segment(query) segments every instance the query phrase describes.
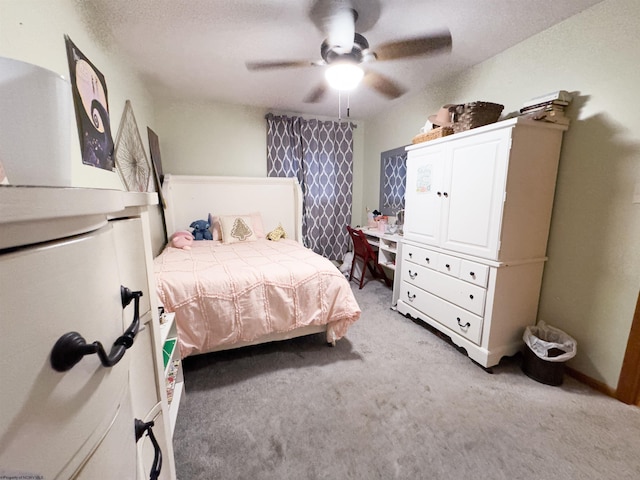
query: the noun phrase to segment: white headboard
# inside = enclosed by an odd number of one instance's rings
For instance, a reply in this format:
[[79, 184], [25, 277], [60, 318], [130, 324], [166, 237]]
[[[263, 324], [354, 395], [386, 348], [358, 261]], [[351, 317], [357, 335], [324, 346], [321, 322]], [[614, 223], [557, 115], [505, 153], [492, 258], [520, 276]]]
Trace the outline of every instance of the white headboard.
[[255, 212], [261, 212], [265, 232], [269, 232], [281, 224], [289, 237], [302, 243], [302, 193], [297, 178], [200, 176], [189, 176], [165, 174], [162, 190], [166, 205], [165, 215], [167, 234], [168, 238], [177, 230], [189, 229], [189, 225], [195, 220], [207, 220], [208, 214], [221, 215], [248, 214]]

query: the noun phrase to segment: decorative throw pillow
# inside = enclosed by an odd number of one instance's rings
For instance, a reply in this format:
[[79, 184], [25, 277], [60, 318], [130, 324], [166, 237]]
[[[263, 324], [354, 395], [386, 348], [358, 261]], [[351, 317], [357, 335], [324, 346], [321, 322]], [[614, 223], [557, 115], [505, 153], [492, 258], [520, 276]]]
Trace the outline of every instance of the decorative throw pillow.
[[[248, 214], [236, 215], [234, 216], [241, 216], [245, 217], [248, 216], [251, 218], [252, 226], [254, 233], [257, 238], [265, 238], [265, 234], [262, 221], [261, 214], [258, 212]], [[208, 219], [213, 240], [223, 240], [222, 235], [220, 231], [220, 216], [210, 214]]]
[[280, 223], [279, 226], [275, 229], [268, 233], [266, 237], [269, 240], [275, 241], [279, 241], [282, 238], [286, 238], [286, 233]]
[[221, 215], [219, 218], [219, 222], [223, 243], [227, 244], [232, 243], [258, 240], [254, 230], [251, 216], [229, 216]]

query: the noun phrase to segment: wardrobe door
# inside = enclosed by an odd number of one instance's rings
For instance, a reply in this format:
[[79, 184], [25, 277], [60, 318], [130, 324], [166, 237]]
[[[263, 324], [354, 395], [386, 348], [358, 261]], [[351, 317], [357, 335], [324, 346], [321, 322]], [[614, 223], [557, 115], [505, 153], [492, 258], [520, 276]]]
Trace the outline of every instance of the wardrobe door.
[[[119, 409], [128, 402], [129, 355], [125, 354], [113, 367], [104, 367], [96, 354], [87, 354], [65, 372], [52, 369], [51, 351], [61, 337], [70, 332], [76, 332], [89, 344], [99, 340], [108, 354], [115, 340], [123, 334], [121, 288], [111, 227], [107, 225], [97, 231], [64, 240], [11, 251], [0, 256], [0, 312], [2, 331], [0, 335], [0, 367], [4, 384], [0, 391], [0, 464], [4, 472], [19, 472], [44, 478], [72, 478], [102, 442], [118, 414]], [[112, 458], [127, 454], [132, 447], [133, 422], [130, 418], [130, 431], [116, 445], [120, 452], [113, 452]]]
[[441, 208], [444, 196], [443, 182], [445, 155], [445, 145], [437, 145], [432, 147], [427, 147], [409, 152], [407, 163], [407, 177], [405, 195], [405, 220], [403, 230], [405, 238], [429, 245], [438, 245], [440, 241]]
[[449, 150], [444, 190], [447, 194], [442, 203], [443, 207], [442, 233], [440, 247], [489, 259], [497, 259], [499, 246], [503, 206], [505, 199], [506, 177], [509, 155], [511, 129], [505, 129], [468, 137], [448, 144]]

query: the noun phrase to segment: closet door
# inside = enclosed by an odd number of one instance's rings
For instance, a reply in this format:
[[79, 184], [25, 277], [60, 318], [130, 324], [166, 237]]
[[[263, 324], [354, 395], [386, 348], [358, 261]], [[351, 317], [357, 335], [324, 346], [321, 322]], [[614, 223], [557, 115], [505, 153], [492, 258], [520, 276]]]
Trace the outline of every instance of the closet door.
[[448, 144], [449, 149], [447, 166], [445, 174], [446, 183], [444, 187], [446, 194], [442, 202], [443, 212], [442, 233], [440, 246], [455, 251], [490, 259], [498, 258], [503, 207], [505, 200], [506, 177], [508, 165], [511, 129], [503, 129], [461, 139]]
[[107, 225], [96, 232], [0, 254], [0, 316], [2, 320], [2, 332], [0, 336], [0, 366], [4, 385], [0, 390], [0, 464], [4, 472], [18, 472], [40, 478], [72, 478], [99, 447], [117, 420], [121, 420], [128, 430], [122, 437], [110, 442], [109, 458], [135, 458], [135, 443], [132, 418], [123, 419], [118, 416], [122, 409], [130, 411], [128, 380], [130, 357], [126, 354], [114, 367], [104, 367], [96, 354], [88, 354], [67, 371], [56, 371], [51, 367], [50, 354], [58, 339], [69, 332], [78, 332], [89, 344], [99, 340], [108, 354], [115, 340], [123, 334], [122, 306], [119, 275], [111, 227]]
[[403, 229], [405, 238], [430, 245], [439, 245], [440, 241], [441, 208], [443, 199], [443, 194], [445, 158], [445, 145], [437, 145], [436, 146], [413, 150], [408, 153], [407, 168], [407, 179], [405, 195], [405, 221]]

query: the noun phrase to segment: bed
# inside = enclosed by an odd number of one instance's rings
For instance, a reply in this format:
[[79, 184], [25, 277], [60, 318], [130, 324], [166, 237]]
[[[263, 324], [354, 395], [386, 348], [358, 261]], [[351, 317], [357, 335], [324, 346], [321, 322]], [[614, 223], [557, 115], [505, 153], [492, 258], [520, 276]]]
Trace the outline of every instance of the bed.
[[[195, 355], [324, 332], [327, 342], [333, 344], [347, 333], [348, 328], [360, 317], [360, 309], [347, 280], [330, 261], [303, 247], [301, 243], [302, 195], [296, 179], [165, 175], [163, 187], [166, 229], [169, 238], [173, 232], [186, 229], [195, 220], [207, 219], [214, 223], [213, 240], [194, 241], [190, 249], [179, 249], [168, 246], [154, 260], [157, 294], [166, 311], [175, 313], [181, 358]], [[279, 238], [284, 230], [287, 238]], [[265, 238], [270, 233], [273, 240]]]

